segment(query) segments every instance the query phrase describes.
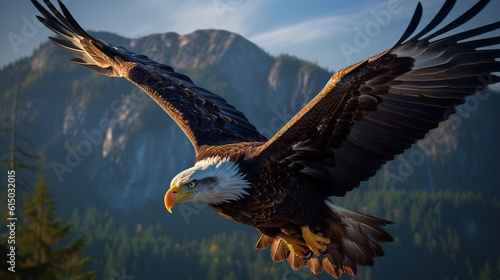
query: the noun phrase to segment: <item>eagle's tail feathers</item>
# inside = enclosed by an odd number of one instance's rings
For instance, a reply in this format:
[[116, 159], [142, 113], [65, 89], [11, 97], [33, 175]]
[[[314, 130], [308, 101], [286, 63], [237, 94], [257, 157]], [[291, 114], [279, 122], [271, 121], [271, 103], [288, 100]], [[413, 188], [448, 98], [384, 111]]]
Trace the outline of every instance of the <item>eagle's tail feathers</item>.
[[[287, 259], [292, 269], [297, 270], [305, 266], [315, 274], [325, 271], [335, 278], [339, 278], [342, 273], [355, 274], [357, 270], [357, 266], [372, 266], [374, 263], [374, 257], [384, 256], [384, 252], [382, 247], [378, 242], [388, 242], [393, 241], [391, 235], [384, 230], [383, 227], [393, 223], [393, 222], [345, 209], [335, 205], [327, 199], [325, 203], [331, 211], [331, 218], [320, 225], [311, 225], [312, 232], [323, 234], [331, 240], [327, 247], [326, 251], [320, 256], [316, 256], [311, 253], [307, 258], [303, 258], [291, 252], [284, 242], [279, 238], [270, 237], [264, 234], [260, 235], [255, 245], [255, 249], [264, 249], [271, 245], [271, 256], [274, 261], [280, 262]], [[282, 229], [289, 235], [300, 233], [295, 229]]]
[[322, 265], [322, 268], [335, 277], [340, 276], [339, 271], [354, 275], [357, 269], [357, 265], [366, 266], [373, 266], [375, 257], [384, 256], [384, 251], [379, 242], [389, 242], [394, 241], [392, 237], [383, 227], [392, 224], [393, 222], [339, 207], [326, 199], [325, 204], [329, 207], [332, 212], [332, 219], [327, 222], [327, 231], [323, 225], [313, 229], [326, 235], [332, 241], [327, 246], [326, 252], [321, 256], [314, 256], [310, 259], [317, 258]]

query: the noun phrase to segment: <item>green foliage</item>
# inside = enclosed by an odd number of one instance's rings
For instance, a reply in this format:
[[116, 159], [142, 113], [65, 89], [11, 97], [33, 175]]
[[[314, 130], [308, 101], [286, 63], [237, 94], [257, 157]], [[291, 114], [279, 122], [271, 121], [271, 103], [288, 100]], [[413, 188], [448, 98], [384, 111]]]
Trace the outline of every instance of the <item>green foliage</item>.
[[[498, 228], [490, 223], [497, 220], [500, 209], [496, 199], [490, 199], [471, 192], [453, 192], [447, 191], [432, 193], [421, 191], [359, 191], [337, 201], [341, 206], [396, 221], [395, 225], [388, 226], [388, 230], [395, 238], [395, 242], [383, 244], [387, 256], [376, 259], [374, 268], [359, 268], [357, 279], [452, 279], [464, 277], [468, 279], [498, 279], [500, 275], [499, 249], [494, 240], [500, 233]], [[168, 279], [331, 279], [326, 273], [315, 276], [306, 269], [299, 271], [292, 271], [286, 262], [276, 264], [270, 259], [269, 250], [257, 251], [252, 247], [258, 235], [256, 231], [225, 231], [199, 239], [175, 239], [170, 236], [170, 227], [159, 221], [157, 225], [131, 224], [115, 221], [112, 215], [94, 208], [89, 208], [83, 213], [74, 212], [72, 220], [79, 231], [89, 237], [87, 252], [95, 261], [92, 266], [100, 277], [119, 279], [118, 275], [125, 275], [139, 279], [155, 279], [160, 275]], [[489, 213], [486, 219], [484, 213]]]
[[16, 273], [12, 274], [15, 279], [94, 279], [94, 272], [81, 273], [85, 266], [89, 264], [90, 258], [81, 256], [85, 244], [85, 240], [82, 236], [71, 242], [66, 238], [70, 233], [71, 228], [69, 224], [60, 219], [55, 218], [56, 207], [51, 198], [48, 185], [42, 175], [36, 185], [34, 195], [25, 202], [24, 211], [24, 215], [19, 219], [16, 238], [17, 254]]
[[228, 82], [228, 80], [220, 70], [206, 62], [202, 62], [197, 68], [179, 72], [187, 74], [195, 84], [203, 88], [205, 88], [218, 95], [226, 99], [233, 94], [234, 97], [236, 90]]
[[228, 233], [223, 233], [202, 239], [186, 240], [174, 240], [169, 236], [168, 231], [159, 224], [155, 226], [145, 226], [138, 224], [133, 227], [117, 226], [112, 216], [108, 213], [101, 213], [95, 208], [88, 208], [82, 218], [75, 212], [73, 221], [79, 224], [79, 228], [89, 237], [89, 243], [87, 249], [88, 254], [94, 256], [97, 261], [93, 263], [93, 267], [97, 272], [98, 277], [120, 279], [117, 275], [125, 274], [140, 279], [156, 279], [160, 274], [168, 279], [279, 279], [282, 274], [290, 270], [287, 264], [271, 264], [268, 253], [253, 250], [253, 244], [257, 238], [257, 234], [249, 234], [239, 231]]
[[[466, 279], [498, 279], [500, 275], [500, 270], [494, 269], [491, 264], [500, 261], [498, 253], [500, 245], [490, 243], [500, 234], [498, 226], [493, 222], [499, 218], [500, 208], [495, 198], [486, 198], [477, 193], [444, 191], [437, 192], [415, 191], [364, 191], [354, 192], [342, 199], [335, 200], [344, 207], [379, 217], [384, 217], [397, 223], [388, 227], [388, 231], [396, 238], [392, 244], [385, 244], [386, 256], [376, 260], [375, 268], [365, 268], [360, 270], [359, 274], [361, 279], [366, 279], [368, 271], [377, 277], [397, 278], [404, 274], [406, 279], [449, 279], [462, 278], [464, 274]], [[482, 278], [484, 274], [491, 278]]]
[[[22, 86], [20, 86], [16, 77], [16, 82], [13, 87], [12, 96], [9, 101], [12, 106], [10, 112], [10, 116], [0, 119], [0, 135], [5, 134], [10, 141], [9, 146], [1, 149], [0, 152], [0, 168], [18, 171], [17, 177], [18, 185], [26, 188], [29, 184], [24, 171], [32, 171], [36, 170], [36, 163], [39, 158], [35, 151], [37, 146], [26, 136], [19, 132], [19, 128], [26, 130], [36, 131], [37, 130], [25, 120], [19, 117], [19, 111], [25, 109], [20, 107], [18, 102]], [[10, 92], [6, 91], [6, 96]]]

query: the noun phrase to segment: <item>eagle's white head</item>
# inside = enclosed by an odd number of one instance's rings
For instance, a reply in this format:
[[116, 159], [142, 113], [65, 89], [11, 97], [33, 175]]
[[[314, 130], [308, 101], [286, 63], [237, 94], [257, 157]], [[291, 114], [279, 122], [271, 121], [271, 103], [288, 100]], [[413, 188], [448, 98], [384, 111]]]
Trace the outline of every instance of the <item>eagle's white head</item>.
[[184, 202], [203, 202], [207, 204], [218, 204], [226, 202], [238, 200], [249, 194], [245, 189], [250, 187], [249, 181], [245, 180], [245, 175], [239, 171], [238, 164], [233, 162], [228, 158], [222, 158], [218, 156], [206, 158], [200, 161], [196, 162], [194, 166], [181, 172], [172, 179], [170, 188], [165, 195], [165, 205], [169, 213], [176, 204]]

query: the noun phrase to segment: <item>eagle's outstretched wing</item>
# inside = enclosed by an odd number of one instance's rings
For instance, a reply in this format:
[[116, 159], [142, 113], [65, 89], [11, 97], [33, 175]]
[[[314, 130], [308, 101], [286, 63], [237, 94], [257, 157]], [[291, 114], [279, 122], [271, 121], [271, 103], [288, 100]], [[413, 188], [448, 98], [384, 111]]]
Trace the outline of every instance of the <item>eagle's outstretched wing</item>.
[[242, 113], [226, 102], [223, 98], [195, 85], [189, 77], [175, 72], [172, 67], [158, 63], [141, 54], [136, 54], [121, 47], [115, 47], [102, 40], [94, 38], [82, 29], [64, 5], [58, 0], [62, 13], [59, 12], [49, 0], [44, 0], [46, 8], [35, 0], [31, 0], [37, 9], [41, 12], [43, 16], [37, 16], [40, 21], [60, 36], [59, 38], [50, 38], [54, 43], [78, 57], [72, 61], [108, 76], [124, 77], [142, 89], [162, 107], [180, 127], [191, 141], [198, 155], [202, 146], [220, 145], [245, 141], [267, 141], [247, 119]]
[[496, 45], [500, 44], [500, 38], [497, 33], [492, 37], [478, 39], [474, 37], [499, 29], [500, 21], [438, 39], [440, 35], [453, 30], [477, 15], [489, 1], [480, 1], [462, 15], [440, 29], [431, 33], [443, 20], [454, 6], [455, 1], [447, 1], [432, 21], [417, 34], [408, 39], [415, 31], [421, 19], [422, 7], [419, 3], [410, 24], [401, 39], [389, 50], [341, 70], [334, 74], [320, 93], [266, 143], [261, 147], [256, 156], [264, 160], [279, 161], [279, 166], [287, 170], [301, 173], [316, 179], [323, 194], [341, 196], [375, 174], [381, 166], [401, 153], [454, 112], [457, 105], [464, 103], [466, 97], [484, 89], [490, 84], [500, 82], [500, 78], [492, 73], [500, 70], [500, 49]]

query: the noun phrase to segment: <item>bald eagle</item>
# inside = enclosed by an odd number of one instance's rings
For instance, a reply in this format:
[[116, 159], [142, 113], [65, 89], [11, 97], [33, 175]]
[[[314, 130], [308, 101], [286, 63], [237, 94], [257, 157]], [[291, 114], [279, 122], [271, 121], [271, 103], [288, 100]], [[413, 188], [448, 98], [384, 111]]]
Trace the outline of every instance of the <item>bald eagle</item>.
[[445, 1], [438, 13], [421, 31], [414, 35], [422, 15], [422, 7], [419, 3], [405, 32], [392, 48], [339, 71], [333, 75], [322, 90], [270, 139], [265, 139], [243, 114], [220, 97], [194, 84], [190, 78], [174, 71], [172, 67], [151, 60], [147, 57], [92, 37], [82, 29], [64, 5], [59, 1], [60, 11], [48, 0], [44, 0], [45, 5], [31, 0], [42, 15], [37, 18], [59, 36], [51, 39], [55, 44], [76, 56], [74, 62], [108, 76], [125, 78], [143, 90], [166, 111], [191, 141], [196, 154], [194, 166], [175, 175], [163, 200], [168, 211], [179, 203], [200, 202], [208, 204], [223, 217], [255, 227], [260, 233], [255, 246], [259, 250], [270, 246], [272, 259], [279, 262], [287, 259], [293, 270], [307, 266], [314, 274], [324, 270], [337, 279], [343, 272], [355, 274], [358, 266], [372, 266], [376, 256], [382, 256], [384, 252], [380, 243], [392, 241], [392, 236], [383, 228], [393, 222], [338, 207], [329, 198], [333, 196], [343, 196], [371, 177], [387, 162], [410, 147], [455, 111], [455, 107], [465, 102], [464, 98], [500, 81], [499, 77], [493, 74], [500, 69], [499, 36], [476, 38], [500, 28], [500, 21], [458, 33], [456, 29], [480, 13], [489, 1], [479, 1], [467, 11], [442, 27], [438, 28], [453, 7], [456, 1]]

